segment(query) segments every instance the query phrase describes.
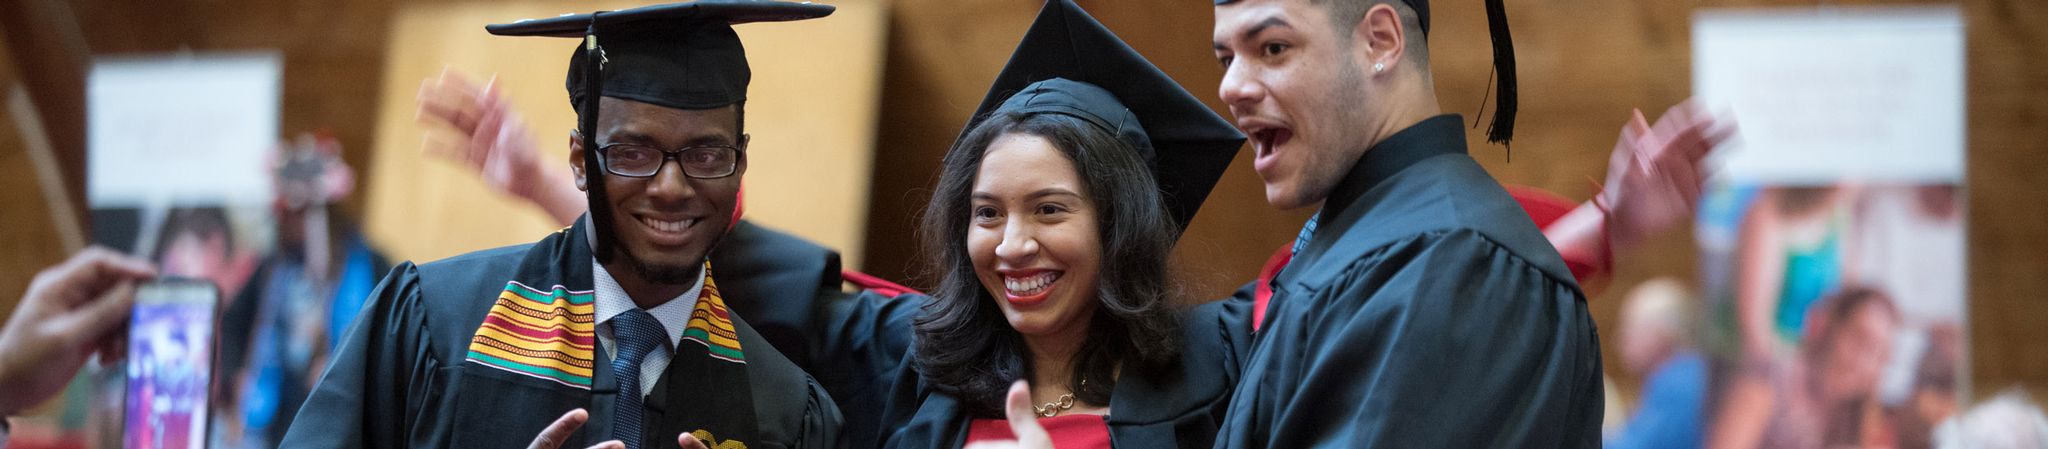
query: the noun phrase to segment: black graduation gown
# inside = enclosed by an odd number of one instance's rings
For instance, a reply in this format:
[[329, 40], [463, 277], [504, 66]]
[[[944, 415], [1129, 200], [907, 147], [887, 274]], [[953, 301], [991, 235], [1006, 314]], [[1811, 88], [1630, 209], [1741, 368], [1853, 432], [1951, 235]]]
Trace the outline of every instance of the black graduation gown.
[[1400, 131], [1369, 150], [1326, 200], [1315, 236], [1274, 280], [1274, 292], [1216, 447], [1229, 448], [1349, 447], [1360, 448], [1599, 447], [1603, 399], [1599, 345], [1582, 293], [1557, 253], [1511, 198], [1465, 151], [1461, 118], [1445, 114]]
[[[498, 295], [515, 273], [540, 264], [550, 277], [587, 291], [591, 283], [589, 251], [582, 233], [587, 219], [538, 243], [480, 251], [422, 265], [402, 263], [380, 283], [283, 440], [281, 447], [353, 448], [442, 447], [523, 447], [559, 415], [578, 407], [589, 409], [591, 419], [562, 446], [580, 448], [608, 439], [611, 430], [612, 404], [617, 384], [603, 350], [596, 350], [589, 390], [464, 361], [473, 338]], [[841, 420], [836, 406], [819, 386], [769, 344], [734, 312], [733, 324], [745, 351], [756, 440], [744, 442], [751, 448], [804, 447], [835, 447]], [[668, 395], [673, 378], [688, 378], [688, 373], [668, 372], [647, 397], [644, 430], [648, 447], [674, 447], [679, 425], [664, 417], [669, 407], [688, 407], [693, 398]]]
[[743, 220], [726, 237], [711, 257], [732, 312], [744, 317], [768, 342], [816, 379], [839, 407], [844, 417], [844, 440], [852, 448], [873, 447], [884, 403], [897, 366], [913, 339], [911, 321], [928, 298], [919, 295], [891, 298], [865, 292], [843, 292], [840, 259], [836, 252], [810, 241]]
[[[1114, 447], [1125, 449], [1150, 448], [1211, 448], [1233, 389], [1238, 383], [1243, 359], [1250, 349], [1249, 297], [1238, 297], [1196, 306], [1185, 314], [1183, 355], [1174, 369], [1151, 376], [1128, 369], [1118, 379], [1111, 396], [1110, 412], [1105, 418]], [[964, 446], [971, 418], [957, 398], [931, 389], [913, 368], [900, 368], [887, 409], [881, 447], [913, 449], [956, 449]]]
[[842, 282], [840, 256], [837, 252], [807, 240], [742, 219], [728, 232], [710, 258], [726, 296], [726, 302], [732, 311], [747, 318], [756, 331], [780, 352], [801, 368], [810, 370], [810, 344], [807, 340], [817, 304], [840, 295]]

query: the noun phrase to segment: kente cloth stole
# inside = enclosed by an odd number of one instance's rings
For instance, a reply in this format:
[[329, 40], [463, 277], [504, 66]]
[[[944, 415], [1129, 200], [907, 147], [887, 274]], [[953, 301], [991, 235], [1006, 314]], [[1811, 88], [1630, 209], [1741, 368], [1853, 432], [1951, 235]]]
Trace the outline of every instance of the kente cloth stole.
[[715, 279], [711, 265], [706, 263], [704, 284], [675, 353], [663, 377], [665, 398], [648, 397], [648, 408], [662, 408], [659, 420], [652, 428], [666, 447], [679, 433], [693, 433], [713, 448], [744, 448], [757, 441], [758, 431], [748, 366], [733, 319]]
[[745, 358], [727, 307], [713, 277], [709, 275], [712, 266], [706, 261], [704, 283], [682, 336], [683, 341], [697, 343], [704, 346], [707, 356], [715, 359], [744, 364]]
[[496, 295], [492, 306], [470, 342], [466, 362], [544, 380], [586, 391], [591, 389], [594, 363], [595, 333], [595, 305], [590, 252], [581, 233], [584, 227], [580, 221], [577, 225], [555, 232], [528, 248], [512, 277]]
[[[590, 392], [596, 360], [595, 305], [591, 265], [592, 256], [585, 236], [587, 220], [579, 220], [575, 225], [546, 237], [528, 249], [512, 279], [504, 285], [471, 341], [465, 361]], [[733, 318], [706, 262], [705, 281], [674, 354], [659, 383], [666, 383], [665, 396], [644, 399], [653, 425], [645, 433], [651, 441], [672, 443], [680, 432], [715, 436], [722, 447], [744, 447], [759, 434], [745, 355]]]
[[545, 291], [511, 280], [498, 297], [471, 341], [467, 359], [472, 362], [589, 391], [593, 374], [594, 320], [595, 310], [592, 290], [575, 291], [556, 285]]

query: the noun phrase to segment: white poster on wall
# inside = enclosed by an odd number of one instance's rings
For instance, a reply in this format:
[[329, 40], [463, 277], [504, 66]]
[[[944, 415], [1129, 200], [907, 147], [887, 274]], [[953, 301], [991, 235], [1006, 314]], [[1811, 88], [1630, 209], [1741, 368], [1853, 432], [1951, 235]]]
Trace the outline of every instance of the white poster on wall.
[[87, 85], [88, 199], [93, 208], [126, 207], [172, 203], [231, 204], [264, 203], [272, 198], [265, 157], [278, 141], [283, 58], [277, 53], [239, 53], [109, 57], [94, 61]]
[[1964, 165], [1964, 35], [1959, 9], [1951, 7], [1706, 10], [1696, 14], [1693, 29], [1695, 95], [1708, 107], [1732, 112], [1740, 124], [1740, 139], [1716, 152], [1724, 181], [1780, 184], [1831, 183], [1844, 178], [1914, 182], [1960, 182]]
[[[1696, 447], [1703, 439], [1721, 447], [1927, 447], [1940, 427], [1968, 398], [1966, 225], [1963, 194], [1966, 155], [1964, 28], [1958, 7], [1898, 7], [1713, 10], [1695, 14], [1693, 31], [1695, 96], [1710, 109], [1727, 113], [1740, 128], [1732, 144], [1717, 150], [1712, 170], [1717, 174], [1697, 213], [1702, 301], [1697, 316], [1698, 338], [1685, 344], [1704, 363], [1663, 379], [1698, 382], [1690, 389], [1645, 385], [1642, 407], [1679, 408], [1697, 417], [1686, 440], [1643, 438], [1654, 447]], [[1651, 397], [1653, 391], [1693, 391], [1693, 396]]]

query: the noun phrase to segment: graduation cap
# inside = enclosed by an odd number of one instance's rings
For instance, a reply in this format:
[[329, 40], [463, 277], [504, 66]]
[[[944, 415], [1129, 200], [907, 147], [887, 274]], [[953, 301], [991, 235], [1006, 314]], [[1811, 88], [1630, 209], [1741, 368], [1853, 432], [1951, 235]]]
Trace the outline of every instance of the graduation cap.
[[730, 25], [757, 22], [792, 21], [828, 16], [836, 9], [829, 5], [760, 0], [702, 0], [627, 9], [487, 25], [486, 30], [494, 35], [584, 38], [587, 43], [572, 53], [567, 85], [573, 106], [580, 107], [587, 93], [602, 85], [603, 96], [627, 99], [680, 109], [711, 109], [743, 102], [751, 73], [740, 40]]
[[[1506, 20], [1504, 0], [1484, 0], [1494, 55], [1494, 70], [1498, 80], [1494, 96], [1496, 100], [1495, 113], [1488, 130], [1488, 142], [1505, 143], [1511, 139], [1517, 107], [1517, 90], [1516, 73], [1512, 40]], [[1431, 24], [1428, 0], [1400, 0], [1415, 12], [1425, 40], [1428, 36]], [[1239, 0], [1213, 0], [1215, 5], [1223, 5], [1233, 3]]]
[[[804, 20], [826, 16], [837, 9], [831, 5], [764, 0], [699, 0], [626, 9], [486, 25], [486, 30], [494, 35], [579, 38], [584, 41], [572, 53], [566, 84], [572, 106], [577, 109], [584, 148], [595, 149], [599, 97], [613, 97], [679, 109], [696, 110], [718, 108], [744, 103], [751, 75], [743, 47], [732, 25], [748, 23]], [[594, 254], [602, 261], [610, 260], [609, 215], [604, 193], [603, 170], [588, 170], [587, 193], [597, 242]], [[584, 151], [585, 167], [599, 167], [596, 151]]]
[[970, 131], [995, 113], [1050, 113], [1071, 116], [1101, 128], [1134, 147], [1152, 169], [1172, 218], [1184, 230], [1246, 139], [1244, 135], [1070, 0], [1049, 0], [1042, 9], [966, 127]]

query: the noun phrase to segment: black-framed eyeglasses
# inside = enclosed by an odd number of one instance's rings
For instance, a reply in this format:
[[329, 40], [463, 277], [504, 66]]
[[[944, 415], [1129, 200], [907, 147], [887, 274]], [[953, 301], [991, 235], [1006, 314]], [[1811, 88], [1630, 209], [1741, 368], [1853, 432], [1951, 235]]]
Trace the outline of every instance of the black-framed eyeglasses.
[[668, 160], [675, 159], [687, 178], [712, 179], [727, 177], [734, 174], [744, 146], [744, 139], [740, 145], [718, 144], [698, 145], [672, 150], [664, 150], [645, 145], [629, 143], [617, 143], [604, 145], [598, 149], [599, 162], [606, 172], [619, 176], [641, 178], [654, 176]]

